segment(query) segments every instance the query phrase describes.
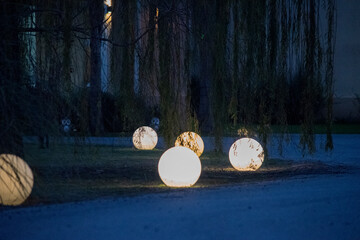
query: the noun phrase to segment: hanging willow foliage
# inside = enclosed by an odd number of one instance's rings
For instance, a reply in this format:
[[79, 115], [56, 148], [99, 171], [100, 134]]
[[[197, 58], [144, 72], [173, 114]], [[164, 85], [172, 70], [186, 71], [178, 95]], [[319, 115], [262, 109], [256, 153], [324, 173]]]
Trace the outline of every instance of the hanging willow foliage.
[[[100, 53], [101, 41], [113, 42], [111, 75], [112, 79], [111, 93], [116, 101], [112, 102], [114, 119], [122, 125], [116, 131], [131, 131], [139, 124], [147, 123], [147, 112], [161, 117], [161, 132], [170, 146], [181, 130], [199, 129], [205, 134], [215, 134], [217, 150], [221, 150], [221, 139], [228, 124], [241, 125], [256, 131], [266, 147], [272, 124], [281, 125], [284, 134], [287, 124], [301, 124], [302, 130], [300, 143], [304, 152], [315, 152], [314, 125], [318, 119], [317, 113], [326, 103], [327, 149], [333, 149], [331, 134], [332, 111], [335, 25], [335, 0], [181, 0], [177, 1], [155, 0], [113, 0], [112, 39], [103, 39], [103, 1], [96, 1], [97, 7], [88, 8], [83, 4], [94, 2], [52, 1], [38, 1], [36, 13], [36, 50], [36, 86], [43, 96], [38, 99], [51, 99], [45, 103], [54, 106], [48, 111], [44, 106], [38, 107], [40, 119], [46, 118], [49, 123], [58, 121], [59, 109], [71, 103], [66, 94], [75, 92], [72, 87], [75, 78], [71, 71], [72, 67], [77, 72], [82, 91], [76, 101], [81, 102], [82, 109], [76, 109], [82, 118], [81, 132], [87, 132], [91, 129], [102, 129], [96, 122], [101, 122], [101, 58]], [[87, 65], [80, 58], [90, 59], [89, 54], [97, 62]], [[14, 35], [4, 39], [20, 44]], [[90, 92], [85, 88], [91, 77]], [[325, 17], [327, 26], [320, 25]], [[16, 29], [21, 25], [13, 23], [12, 27]], [[80, 45], [84, 48], [81, 53], [77, 49]], [[16, 12], [19, 21], [24, 18]], [[97, 14], [89, 14], [91, 9]], [[5, 15], [4, 21], [10, 21]], [[17, 57], [9, 53], [17, 61]]]
[[307, 150], [312, 154], [315, 150], [314, 126], [317, 108], [321, 104], [322, 98], [322, 88], [320, 71], [322, 67], [322, 47], [319, 43], [319, 31], [317, 31], [318, 20], [316, 17], [318, 9], [317, 7], [320, 3], [320, 1], [311, 0], [303, 2], [304, 13], [302, 17], [304, 25], [304, 40], [303, 45], [305, 49], [304, 58], [304, 64], [302, 69], [304, 78], [302, 80], [303, 82], [301, 107], [302, 115], [302, 134], [300, 139], [300, 143], [304, 152]]
[[217, 151], [222, 151], [222, 142], [223, 128], [227, 113], [226, 112], [226, 101], [225, 94], [227, 83], [227, 79], [229, 78], [225, 59], [226, 55], [226, 47], [227, 31], [229, 19], [228, 20], [229, 12], [229, 1], [218, 1], [216, 8], [216, 20], [214, 36], [214, 45], [213, 59], [214, 66], [212, 88], [212, 103], [213, 107], [214, 123], [215, 145]]
[[279, 138], [278, 147], [279, 152], [282, 153], [282, 149], [284, 138], [284, 134], [286, 133], [288, 120], [287, 121], [286, 103], [289, 98], [288, 70], [289, 43], [289, 24], [287, 4], [284, 0], [279, 3], [281, 11], [280, 22], [280, 29], [279, 33], [281, 34], [280, 40], [279, 59], [279, 68], [278, 75], [275, 87], [278, 93], [276, 96], [275, 108], [277, 109], [277, 114], [275, 114], [275, 122], [281, 126], [281, 133]]
[[[174, 134], [186, 125], [182, 124], [179, 117], [185, 112], [188, 120], [194, 116], [198, 119], [200, 130], [206, 133], [212, 132], [216, 140], [217, 151], [221, 149], [221, 138], [226, 124], [241, 125], [256, 129], [266, 149], [271, 124], [281, 125], [279, 150], [288, 124], [301, 124], [302, 130], [300, 143], [303, 150], [311, 153], [315, 152], [314, 125], [317, 119], [317, 113], [326, 98], [328, 108], [327, 120], [329, 149], [331, 145], [331, 114], [334, 23], [334, 5], [332, 0], [324, 0], [323, 8], [327, 5], [327, 43], [323, 42], [324, 29], [320, 29], [321, 7], [320, 0], [264, 0], [218, 1], [212, 2], [187, 0], [170, 4], [160, 1], [146, 3], [149, 10], [148, 18], [150, 27], [157, 26], [147, 34], [147, 43], [143, 53], [144, 79], [148, 79], [146, 84], [158, 86], [159, 104], [163, 133], [170, 142]], [[190, 33], [181, 39], [181, 24], [186, 24], [186, 30]], [[326, 75], [322, 74], [325, 68], [323, 59], [326, 54]], [[160, 5], [160, 17], [153, 18]], [[179, 97], [185, 90], [186, 99]], [[188, 110], [190, 104], [193, 109]]]
[[271, 111], [273, 107], [273, 103], [272, 98], [273, 92], [271, 74], [269, 77], [269, 72], [267, 68], [268, 63], [270, 58], [269, 49], [269, 42], [267, 42], [266, 21], [266, 1], [259, 0], [257, 3], [258, 5], [255, 10], [255, 17], [259, 21], [256, 25], [256, 45], [257, 43], [255, 58], [255, 70], [257, 74], [256, 85], [257, 88], [256, 93], [256, 98], [259, 98], [258, 103], [258, 112], [257, 114], [259, 118], [259, 134], [264, 146], [265, 158], [267, 155], [267, 144], [268, 136], [270, 128], [271, 120]]
[[328, 0], [327, 5], [327, 25], [328, 30], [327, 35], [326, 61], [326, 65], [325, 88], [325, 94], [327, 106], [326, 132], [327, 136], [326, 146], [326, 150], [333, 150], [333, 142], [331, 133], [332, 127], [332, 122], [333, 116], [332, 112], [333, 106], [333, 73], [334, 65], [333, 67], [334, 61], [334, 47], [335, 43], [334, 39], [335, 33], [335, 0]]
[[[234, 38], [238, 38], [236, 34], [240, 29], [240, 49], [234, 40], [234, 54], [232, 55], [235, 60], [232, 76], [236, 76], [238, 70], [240, 74], [238, 95], [232, 95], [229, 105], [229, 112], [232, 120], [237, 119], [234, 115], [237, 111], [239, 123], [245, 126], [249, 123], [255, 123], [259, 125], [258, 131], [262, 141], [266, 145], [270, 124], [279, 124], [282, 128], [279, 143], [279, 148], [281, 152], [281, 143], [289, 121], [293, 124], [301, 123], [302, 131], [300, 143], [304, 152], [315, 152], [314, 125], [317, 118], [316, 114], [322, 106], [324, 97], [326, 99], [328, 112], [327, 117], [328, 143], [331, 147], [331, 120], [333, 83], [332, 79], [333, 71], [334, 5], [333, 1], [323, 1], [327, 11], [328, 29], [320, 29], [320, 19], [321, 5], [319, 0], [310, 0], [304, 1], [290, 0], [244, 1], [234, 1], [232, 8], [239, 6], [239, 18], [238, 23], [241, 28], [234, 27]], [[326, 54], [326, 76], [323, 76], [324, 68], [324, 58]], [[327, 31], [327, 42], [322, 41], [322, 37]], [[233, 82], [233, 94], [237, 85]], [[327, 52], [323, 52], [326, 45]], [[235, 106], [237, 96], [238, 105]], [[238, 62], [240, 69], [236, 68]], [[241, 58], [237, 57], [240, 52]]]
[[239, 68], [239, 34], [240, 30], [239, 17], [239, 6], [238, 1], [234, 1], [236, 2], [233, 2], [232, 10], [234, 25], [234, 30], [233, 37], [234, 35], [233, 44], [233, 69], [231, 79], [232, 77], [231, 90], [231, 97], [228, 110], [231, 119], [232, 119], [234, 127], [238, 122], [238, 118], [239, 90], [240, 80], [239, 73], [240, 75]]

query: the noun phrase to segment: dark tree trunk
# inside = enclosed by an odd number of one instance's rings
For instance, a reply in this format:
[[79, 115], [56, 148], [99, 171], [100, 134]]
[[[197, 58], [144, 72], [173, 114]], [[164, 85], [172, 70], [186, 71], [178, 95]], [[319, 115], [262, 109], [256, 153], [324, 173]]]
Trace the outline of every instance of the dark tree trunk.
[[212, 79], [212, 86], [211, 97], [214, 120], [215, 149], [220, 152], [222, 151], [222, 138], [223, 134], [224, 126], [227, 121], [226, 102], [226, 85], [229, 77], [228, 70], [226, 64], [226, 51], [227, 37], [229, 9], [229, 0], [216, 1], [216, 7], [215, 16], [216, 20], [214, 38], [214, 49], [212, 57], [213, 58]]
[[202, 133], [210, 133], [213, 129], [213, 117], [211, 113], [210, 98], [209, 96], [210, 94], [213, 62], [212, 59], [211, 51], [213, 43], [212, 35], [213, 27], [213, 18], [215, 14], [215, 8], [214, 4], [204, 0], [194, 0], [194, 13], [193, 11], [195, 30], [195, 43], [197, 46], [199, 53], [198, 61], [199, 67], [197, 74], [197, 76], [192, 78], [197, 81], [193, 84], [197, 86], [198, 90], [199, 98], [198, 108], [194, 108], [197, 110], [197, 115], [199, 123], [199, 127]]
[[0, 145], [0, 153], [8, 153], [15, 154], [22, 157], [24, 155], [22, 138], [21, 133], [21, 124], [20, 119], [21, 107], [24, 96], [22, 96], [21, 89], [22, 84], [21, 43], [19, 36], [21, 5], [16, 2], [7, 1], [7, 3], [1, 2], [0, 5], [0, 67]]
[[118, 41], [126, 44], [126, 47], [114, 48], [113, 57], [113, 68], [115, 69], [113, 81], [116, 81], [116, 88], [118, 89], [117, 96], [116, 107], [120, 113], [122, 129], [124, 131], [132, 131], [136, 126], [135, 122], [139, 114], [136, 110], [134, 84], [134, 71], [135, 51], [133, 42], [135, 37], [135, 27], [134, 25], [136, 9], [136, 0], [118, 0], [114, 1], [115, 15], [113, 19], [113, 36]]
[[104, 4], [102, 0], [89, 0], [89, 14], [91, 30], [90, 35], [91, 33], [90, 43], [91, 57], [90, 84], [89, 104], [90, 110], [90, 133], [93, 135], [97, 135], [103, 131], [103, 126], [101, 110], [101, 58], [100, 54], [101, 48], [101, 40], [103, 24], [104, 12]]

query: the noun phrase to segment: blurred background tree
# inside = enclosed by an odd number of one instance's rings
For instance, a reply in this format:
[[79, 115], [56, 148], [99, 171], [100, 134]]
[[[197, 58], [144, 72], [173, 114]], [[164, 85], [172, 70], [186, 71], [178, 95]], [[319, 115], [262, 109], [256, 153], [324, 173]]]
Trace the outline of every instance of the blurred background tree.
[[[160, 131], [169, 146], [173, 144], [176, 136], [185, 130], [193, 130], [215, 137], [220, 152], [221, 140], [226, 128], [245, 127], [251, 132], [256, 132], [265, 146], [273, 124], [280, 125], [282, 133], [286, 133], [288, 124], [302, 124], [301, 146], [305, 152], [315, 152], [314, 125], [317, 121], [327, 125], [327, 149], [332, 149], [331, 129], [332, 115], [334, 43], [336, 19], [334, 0], [238, 0], [219, 1], [187, 0], [168, 1], [162, 0], [103, 0], [90, 1], [50, 0], [18, 1], [0, 1], [0, 29], [2, 38], [0, 48], [0, 127], [0, 151], [22, 155], [22, 137], [28, 135], [38, 135], [43, 145], [48, 137], [67, 135], [84, 136], [109, 134], [122, 132], [128, 136], [140, 125], [149, 125], [151, 117], [160, 117]], [[71, 131], [63, 131], [61, 122], [65, 118], [71, 120]], [[324, 116], [319, 114], [324, 107], [328, 110]]]

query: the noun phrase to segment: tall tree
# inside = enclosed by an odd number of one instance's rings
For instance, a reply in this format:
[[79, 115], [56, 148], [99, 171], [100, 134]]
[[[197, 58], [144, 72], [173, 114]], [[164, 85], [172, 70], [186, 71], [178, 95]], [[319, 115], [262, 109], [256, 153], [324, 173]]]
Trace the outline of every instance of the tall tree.
[[23, 156], [23, 145], [21, 131], [22, 125], [21, 121], [22, 113], [23, 92], [24, 86], [23, 80], [22, 47], [21, 39], [19, 34], [21, 25], [21, 14], [23, 11], [23, 6], [20, 1], [0, 1], [0, 33], [1, 37], [0, 42], [0, 127], [0, 153], [10, 153]]
[[197, 106], [195, 106], [199, 123], [199, 127], [202, 133], [208, 134], [213, 130], [214, 122], [211, 112], [211, 104], [210, 100], [211, 82], [213, 63], [213, 59], [211, 55], [213, 47], [213, 35], [214, 23], [213, 18], [215, 14], [215, 8], [214, 1], [198, 0], [194, 0], [192, 5], [193, 9], [192, 13], [193, 19], [194, 49], [193, 51], [197, 53], [193, 55], [194, 66], [192, 72], [192, 86], [193, 96], [198, 96]]
[[227, 69], [226, 62], [226, 48], [228, 28], [229, 18], [228, 20], [229, 12], [229, 1], [228, 0], [224, 1], [216, 1], [216, 9], [215, 16], [216, 20], [214, 36], [214, 45], [213, 58], [212, 85], [212, 89], [211, 93], [213, 110], [214, 121], [214, 125], [215, 145], [217, 151], [222, 151], [222, 138], [223, 132], [224, 122], [227, 122], [226, 101], [226, 91], [227, 81], [229, 78], [229, 73]]
[[100, 52], [101, 48], [101, 39], [103, 30], [104, 10], [104, 4], [103, 0], [88, 0], [89, 11], [90, 25], [90, 47], [91, 55], [90, 59], [91, 63], [90, 78], [90, 86], [89, 103], [90, 111], [89, 116], [90, 122], [89, 127], [92, 135], [97, 135], [103, 131], [103, 126], [101, 108], [101, 56]]
[[137, 119], [139, 119], [139, 110], [136, 105], [137, 101], [135, 91], [135, 58], [135, 30], [136, 26], [135, 22], [136, 16], [136, 0], [116, 0], [114, 3], [114, 11], [115, 15], [113, 19], [113, 37], [124, 44], [125, 47], [115, 47], [112, 55], [114, 76], [113, 80], [116, 85], [117, 92], [115, 93], [116, 99], [116, 107], [119, 109], [122, 126], [123, 131], [132, 131], [138, 123]]

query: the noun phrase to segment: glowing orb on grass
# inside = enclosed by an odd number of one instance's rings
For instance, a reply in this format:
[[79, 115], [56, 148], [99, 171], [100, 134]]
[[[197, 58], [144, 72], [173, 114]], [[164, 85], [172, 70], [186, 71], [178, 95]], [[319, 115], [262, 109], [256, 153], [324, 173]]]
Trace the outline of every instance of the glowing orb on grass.
[[10, 154], [1, 154], [0, 157], [0, 204], [7, 205], [19, 205], [25, 201], [30, 194], [32, 190], [33, 184], [33, 175], [31, 170], [27, 163], [20, 158], [14, 155]]
[[200, 157], [204, 150], [204, 143], [202, 139], [197, 133], [193, 132], [185, 132], [180, 135], [177, 138], [175, 142], [175, 146], [182, 146], [186, 147], [190, 149], [196, 153], [198, 157]]
[[188, 148], [180, 146], [171, 148], [164, 152], [159, 161], [158, 166], [158, 171], [161, 179], [167, 186], [174, 187], [189, 187], [195, 184], [199, 178], [201, 173], [201, 165], [200, 160], [196, 154]]
[[139, 128], [134, 132], [132, 140], [134, 145], [137, 149], [144, 150], [151, 150], [156, 146], [158, 139], [157, 133], [151, 128], [147, 126], [143, 126]]
[[229, 158], [230, 162], [234, 168], [240, 171], [253, 171], [257, 170], [261, 166], [264, 159], [264, 152], [262, 147], [260, 143], [253, 139], [249, 138], [241, 138], [233, 143], [229, 151]]

